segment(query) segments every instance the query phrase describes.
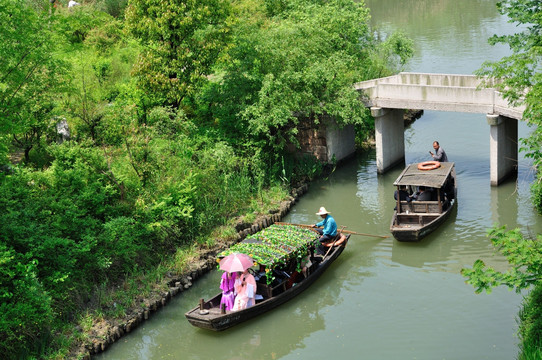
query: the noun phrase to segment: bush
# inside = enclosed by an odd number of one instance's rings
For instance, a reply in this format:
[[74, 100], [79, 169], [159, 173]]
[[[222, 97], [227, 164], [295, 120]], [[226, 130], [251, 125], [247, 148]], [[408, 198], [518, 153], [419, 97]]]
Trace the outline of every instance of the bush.
[[66, 300], [75, 286], [84, 286], [103, 274], [103, 259], [100, 252], [96, 251], [104, 225], [108, 220], [121, 216], [125, 210], [119, 199], [117, 186], [108, 175], [107, 167], [100, 150], [85, 148], [68, 144], [55, 147], [52, 152], [55, 158], [51, 168], [43, 172], [21, 171], [14, 175], [5, 177], [0, 186], [0, 235], [3, 242], [30, 261], [36, 260], [36, 276], [55, 301], [62, 302], [65, 308], [70, 306]]
[[531, 359], [540, 359], [540, 357], [536, 357], [535, 354], [541, 355], [542, 343], [542, 283], [538, 283], [525, 299], [522, 308], [519, 313], [520, 324], [519, 329], [519, 333], [521, 340], [521, 348], [522, 354], [520, 358], [524, 360]]
[[49, 337], [53, 313], [51, 307], [51, 299], [43, 289], [36, 276], [36, 269], [37, 261], [28, 259], [9, 248], [6, 244], [0, 243], [0, 352], [4, 359], [17, 359], [39, 354]]
[[534, 204], [539, 214], [542, 214], [542, 171], [539, 171], [537, 175], [537, 180], [534, 181], [531, 186], [532, 203]]
[[103, 227], [103, 231], [98, 238], [98, 243], [97, 256], [100, 258], [98, 264], [102, 270], [107, 269], [107, 273], [108, 277], [116, 278], [121, 277], [125, 273], [129, 273], [135, 268], [143, 264], [154, 263], [151, 259], [151, 251], [154, 237], [152, 231], [145, 227], [145, 224], [140, 223], [129, 217], [118, 217], [106, 222]]

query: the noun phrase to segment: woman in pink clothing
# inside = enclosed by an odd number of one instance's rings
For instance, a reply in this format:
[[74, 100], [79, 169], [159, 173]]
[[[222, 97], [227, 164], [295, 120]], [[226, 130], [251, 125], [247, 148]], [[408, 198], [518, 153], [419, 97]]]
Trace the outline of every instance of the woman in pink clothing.
[[235, 282], [235, 290], [237, 294], [235, 298], [235, 302], [232, 310], [240, 310], [245, 309], [254, 305], [255, 304], [256, 286], [256, 282], [254, 276], [248, 272], [247, 268], [243, 273], [238, 276]]
[[233, 309], [235, 298], [235, 287], [234, 289], [237, 274], [235, 273], [224, 272], [221, 279], [220, 288], [222, 291], [222, 295], [220, 305], [221, 309], [223, 304], [225, 304], [227, 312]]

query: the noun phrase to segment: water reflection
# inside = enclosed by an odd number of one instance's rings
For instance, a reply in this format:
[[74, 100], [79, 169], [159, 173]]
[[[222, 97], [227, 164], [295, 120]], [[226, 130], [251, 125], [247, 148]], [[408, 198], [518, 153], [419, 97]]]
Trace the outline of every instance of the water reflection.
[[504, 20], [498, 13], [496, 7], [497, 0], [366, 0], [365, 2], [370, 9], [373, 28], [385, 38], [388, 34], [397, 30], [401, 30], [414, 40], [415, 54], [414, 58], [407, 66], [407, 71], [464, 74], [470, 74], [480, 67], [485, 60], [497, 60], [509, 53], [508, 47], [501, 44], [492, 47], [487, 43], [487, 39], [494, 34], [506, 34], [516, 30], [513, 26], [503, 26]]
[[450, 267], [450, 261], [455, 243], [449, 240], [454, 232], [454, 226], [457, 215], [457, 207], [455, 207], [450, 214], [446, 222], [421, 241], [420, 243], [407, 243], [396, 241], [393, 242], [393, 246], [391, 252], [391, 260], [396, 263], [412, 267], [422, 268], [426, 271], [454, 271]]
[[510, 185], [515, 185], [515, 181], [510, 180], [501, 185], [504, 187], [497, 189], [492, 189], [490, 192], [490, 200], [491, 218], [493, 223], [501, 224], [512, 221], [513, 223], [517, 223], [517, 216], [515, 219], [510, 217], [518, 213], [518, 204], [517, 193], [508, 191], [510, 189]]
[[457, 29], [449, 35], [454, 39], [458, 39], [451, 35], [459, 34], [458, 42], [462, 43], [461, 39], [466, 38], [471, 42], [473, 35], [486, 33], [488, 29], [481, 27], [480, 23], [490, 23], [500, 21], [500, 17], [495, 6], [496, 0], [427, 0], [365, 0], [373, 19], [374, 26], [388, 23], [400, 9], [401, 16], [396, 18], [391, 24], [396, 28], [411, 29], [423, 34], [432, 33], [431, 29]]

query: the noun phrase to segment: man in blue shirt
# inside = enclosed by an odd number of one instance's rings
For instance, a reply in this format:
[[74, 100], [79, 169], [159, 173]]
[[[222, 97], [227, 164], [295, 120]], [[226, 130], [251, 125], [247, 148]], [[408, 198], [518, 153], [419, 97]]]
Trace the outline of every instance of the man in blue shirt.
[[[337, 234], [337, 225], [334, 219], [330, 214], [325, 208], [326, 207], [321, 207], [316, 214], [322, 216], [323, 220], [316, 224], [312, 225], [313, 228], [317, 228], [316, 230], [320, 233], [321, 237], [319, 239], [320, 244], [317, 250], [317, 254], [321, 255], [325, 254], [326, 247], [321, 244], [333, 241], [333, 240]], [[318, 228], [323, 226], [323, 229]]]

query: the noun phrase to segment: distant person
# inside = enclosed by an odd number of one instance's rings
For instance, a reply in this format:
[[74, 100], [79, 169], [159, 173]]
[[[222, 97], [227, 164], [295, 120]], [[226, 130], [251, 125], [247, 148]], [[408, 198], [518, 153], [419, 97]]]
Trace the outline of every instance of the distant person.
[[394, 193], [394, 199], [397, 200], [399, 195], [399, 200], [404, 201], [410, 202], [412, 199], [409, 194], [405, 185], [401, 185], [398, 191], [397, 189]]
[[[399, 201], [404, 201], [411, 202], [413, 198], [412, 198], [410, 194], [408, 193], [407, 188], [405, 185], [401, 185], [399, 188], [399, 190], [395, 190], [394, 194], [394, 198], [397, 202], [398, 198], [399, 195]], [[397, 210], [397, 206], [396, 207], [395, 205], [394, 210]]]
[[440, 146], [438, 141], [434, 141], [433, 143], [433, 147], [435, 151], [435, 154], [432, 153], [434, 152], [429, 151], [433, 159], [433, 160], [441, 162], [448, 162], [448, 159], [445, 151]]
[[424, 186], [420, 186], [419, 189], [419, 191], [415, 199], [417, 201], [431, 201], [432, 199], [432, 192], [429, 190]]
[[[316, 229], [321, 236], [319, 239], [319, 245], [317, 251], [317, 255], [324, 255], [326, 247], [322, 244], [333, 241], [333, 240], [337, 234], [337, 225], [334, 219], [330, 214], [325, 208], [326, 207], [321, 207], [316, 214], [322, 216], [323, 220], [311, 226]], [[324, 227], [321, 229], [318, 227]]]

